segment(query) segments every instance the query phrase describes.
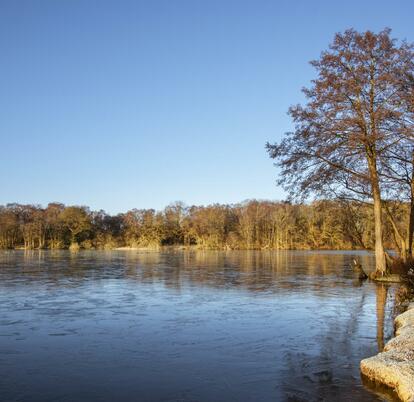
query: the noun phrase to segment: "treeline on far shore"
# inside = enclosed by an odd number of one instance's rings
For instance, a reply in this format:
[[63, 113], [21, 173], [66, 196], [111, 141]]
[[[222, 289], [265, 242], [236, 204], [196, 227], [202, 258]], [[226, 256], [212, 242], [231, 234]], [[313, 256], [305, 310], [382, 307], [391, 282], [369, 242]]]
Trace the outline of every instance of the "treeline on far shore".
[[[111, 249], [119, 247], [155, 248], [171, 245], [193, 246], [206, 249], [371, 249], [374, 244], [374, 230], [371, 205], [335, 200], [323, 200], [307, 204], [250, 200], [239, 204], [229, 205], [216, 204], [207, 206], [186, 206], [179, 202], [169, 205], [162, 212], [151, 209], [135, 209], [116, 215], [110, 215], [101, 210], [93, 211], [84, 206], [66, 206], [60, 203], [50, 203], [46, 208], [36, 205], [9, 204], [5, 206], [0, 206], [0, 248], [5, 249], [21, 248], [30, 249]], [[388, 223], [385, 228], [388, 249], [394, 247], [392, 229]], [[397, 208], [405, 208], [404, 203]]]

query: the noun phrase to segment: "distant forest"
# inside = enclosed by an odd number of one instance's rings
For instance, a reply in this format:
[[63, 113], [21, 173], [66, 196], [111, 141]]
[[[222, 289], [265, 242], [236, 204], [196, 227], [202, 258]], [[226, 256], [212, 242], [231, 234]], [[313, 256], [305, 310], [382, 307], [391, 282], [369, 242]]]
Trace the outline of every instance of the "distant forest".
[[[233, 205], [186, 206], [179, 202], [170, 205], [162, 211], [151, 209], [134, 209], [127, 212], [112, 216], [102, 211], [92, 211], [86, 206], [68, 206], [58, 203], [51, 203], [45, 208], [35, 205], [8, 204], [0, 207], [0, 248], [7, 249], [19, 248], [30, 249], [113, 249], [118, 247], [155, 248], [163, 246], [192, 246], [205, 249], [373, 249], [375, 241], [373, 211], [371, 205], [351, 201], [329, 200], [316, 201], [310, 204], [294, 204], [287, 202], [276, 202], [252, 200]], [[385, 244], [387, 248], [395, 248], [394, 233], [393, 226], [384, 219]], [[401, 219], [392, 223], [404, 225], [405, 209], [409, 207], [404, 204], [394, 204], [395, 215]]]

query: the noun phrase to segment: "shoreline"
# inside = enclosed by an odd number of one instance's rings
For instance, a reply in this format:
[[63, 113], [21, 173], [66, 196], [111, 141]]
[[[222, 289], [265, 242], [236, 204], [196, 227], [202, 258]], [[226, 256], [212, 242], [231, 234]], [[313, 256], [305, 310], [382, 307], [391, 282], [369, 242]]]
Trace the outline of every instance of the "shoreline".
[[361, 374], [373, 384], [385, 387], [393, 391], [400, 400], [404, 402], [414, 402], [414, 303], [410, 303], [405, 312], [397, 316], [394, 321], [395, 331], [395, 335], [385, 346], [383, 351], [374, 356], [362, 360], [360, 364]]
[[[108, 251], [129, 250], [166, 250], [170, 249], [177, 250], [201, 250], [224, 251], [302, 251], [325, 252], [335, 251], [344, 252], [357, 252], [364, 251], [374, 253], [374, 250], [366, 248], [275, 248], [267, 247], [263, 248], [257, 247], [239, 247], [235, 248], [227, 247], [207, 247], [200, 245], [185, 245], [178, 244], [174, 245], [144, 246], [122, 246], [107, 248], [88, 248], [80, 247], [79, 250], [92, 250], [97, 251], [104, 250]], [[19, 247], [7, 248], [0, 248], [0, 250], [24, 250], [28, 251], [43, 250], [68, 250], [70, 247], [52, 248], [26, 248], [18, 246]]]

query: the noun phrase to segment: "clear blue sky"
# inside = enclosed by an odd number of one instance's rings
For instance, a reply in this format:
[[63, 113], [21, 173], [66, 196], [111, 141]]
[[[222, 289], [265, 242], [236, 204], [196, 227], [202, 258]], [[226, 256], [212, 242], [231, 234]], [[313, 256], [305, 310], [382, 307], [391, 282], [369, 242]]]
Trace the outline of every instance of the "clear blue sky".
[[0, 137], [1, 141], [0, 174], [0, 204], [11, 202], [46, 204], [50, 201], [87, 205], [114, 213], [137, 207], [161, 209], [171, 201], [181, 200], [188, 204], [233, 203], [249, 198], [283, 199], [284, 193], [275, 186], [276, 171], [264, 148], [265, 142], [278, 140], [283, 133], [291, 128], [286, 112], [289, 106], [303, 100], [300, 90], [314, 76], [308, 61], [317, 57], [330, 42], [335, 32], [350, 28], [379, 30], [387, 26], [392, 28], [394, 36], [414, 41], [414, 1], [341, 1], [145, 0], [0, 0]]

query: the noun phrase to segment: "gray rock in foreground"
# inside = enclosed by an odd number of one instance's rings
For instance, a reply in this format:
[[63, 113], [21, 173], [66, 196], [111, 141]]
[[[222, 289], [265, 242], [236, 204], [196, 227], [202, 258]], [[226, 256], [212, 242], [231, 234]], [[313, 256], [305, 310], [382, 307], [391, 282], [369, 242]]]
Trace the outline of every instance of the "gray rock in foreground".
[[395, 321], [396, 333], [396, 337], [389, 341], [385, 346], [383, 352], [373, 357], [362, 360], [360, 366], [362, 374], [372, 381], [379, 384], [392, 388], [401, 400], [405, 402], [414, 402], [414, 304], [412, 303], [404, 313], [396, 317]]

